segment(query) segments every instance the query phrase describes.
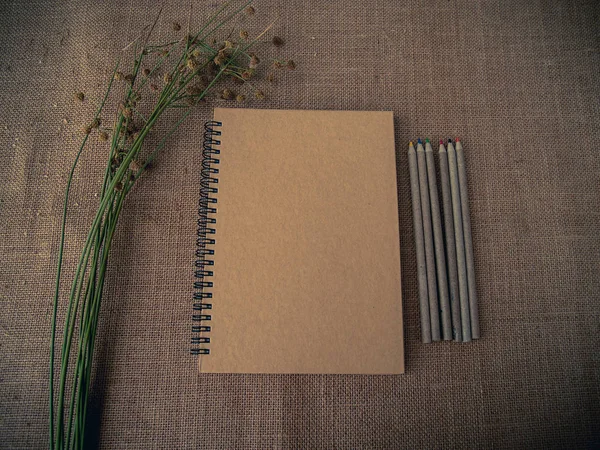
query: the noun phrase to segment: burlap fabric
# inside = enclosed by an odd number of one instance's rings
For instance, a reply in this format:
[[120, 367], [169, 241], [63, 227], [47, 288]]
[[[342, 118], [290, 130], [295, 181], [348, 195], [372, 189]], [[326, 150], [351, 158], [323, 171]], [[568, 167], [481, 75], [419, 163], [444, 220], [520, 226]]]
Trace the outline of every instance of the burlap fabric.
[[[92, 429], [103, 448], [513, 448], [592, 447], [600, 445], [599, 347], [600, 291], [600, 159], [597, 148], [600, 137], [599, 4], [595, 1], [506, 1], [340, 2], [258, 1], [256, 25], [279, 17], [272, 32], [286, 38], [286, 45], [271, 54], [294, 58], [299, 69], [286, 73], [257, 106], [273, 108], [394, 110], [396, 127], [407, 373], [402, 376], [291, 376], [197, 375], [195, 359], [189, 355], [191, 288], [202, 122], [210, 117], [210, 106], [201, 107], [174, 138], [156, 166], [132, 193], [120, 224], [104, 301], [93, 390]], [[64, 182], [81, 136], [77, 130], [92, 115], [92, 104], [76, 105], [71, 98], [79, 89], [98, 99], [120, 48], [132, 40], [159, 10], [154, 1], [133, 2], [2, 2], [0, 18], [0, 231], [2, 311], [0, 315], [0, 446], [7, 448], [38, 448], [46, 446], [49, 323]], [[483, 339], [473, 344], [421, 344], [406, 146], [409, 139], [451, 137], [461, 135], [466, 149]], [[96, 192], [105, 154], [96, 142], [85, 154], [74, 183], [65, 262], [71, 269], [97, 203]], [[157, 27], [159, 36], [172, 37], [171, 21], [187, 21], [188, 1], [168, 1]], [[215, 5], [194, 5], [194, 23], [200, 23], [202, 11]]]

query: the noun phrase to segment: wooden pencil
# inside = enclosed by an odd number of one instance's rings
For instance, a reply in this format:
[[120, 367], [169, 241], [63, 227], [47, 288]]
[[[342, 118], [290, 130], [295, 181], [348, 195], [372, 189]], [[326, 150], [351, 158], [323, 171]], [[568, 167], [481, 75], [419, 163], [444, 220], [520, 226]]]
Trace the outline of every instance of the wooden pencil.
[[441, 341], [440, 332], [439, 305], [437, 293], [437, 287], [433, 238], [430, 204], [428, 190], [428, 180], [425, 154], [421, 139], [419, 139], [417, 145], [417, 163], [418, 169], [424, 237], [428, 291], [431, 332], [432, 341]]
[[451, 192], [454, 224], [456, 253], [460, 304], [462, 332], [463, 338], [463, 342], [471, 342], [470, 311], [468, 293], [468, 286], [464, 242], [461, 201], [460, 194], [456, 153], [451, 139], [448, 139], [447, 152], [448, 156]]
[[411, 188], [413, 220], [417, 265], [417, 270], [419, 290], [420, 317], [421, 323], [421, 335], [423, 343], [431, 343], [431, 331], [429, 311], [429, 305], [424, 242], [422, 213], [420, 193], [419, 178], [416, 153], [412, 141], [409, 144], [408, 156]]
[[440, 178], [444, 219], [444, 231], [446, 251], [449, 286], [449, 295], [452, 317], [452, 325], [455, 341], [462, 341], [462, 330], [460, 314], [460, 306], [457, 267], [455, 237], [453, 219], [451, 190], [449, 177], [448, 156], [442, 140], [440, 139], [439, 148]]
[[458, 171], [459, 187], [460, 191], [465, 253], [467, 275], [471, 330], [472, 339], [478, 339], [480, 335], [478, 305], [475, 278], [475, 274], [470, 213], [467, 184], [467, 175], [463, 149], [462, 144], [458, 138], [456, 138], [456, 152]]
[[452, 340], [453, 338], [448, 289], [448, 284], [446, 268], [446, 255], [445, 255], [442, 229], [442, 225], [437, 186], [436, 170], [432, 148], [429, 139], [426, 139], [425, 146], [425, 151], [427, 170], [432, 223], [435, 254], [435, 261], [437, 280], [439, 303], [440, 307], [442, 336], [444, 340]]

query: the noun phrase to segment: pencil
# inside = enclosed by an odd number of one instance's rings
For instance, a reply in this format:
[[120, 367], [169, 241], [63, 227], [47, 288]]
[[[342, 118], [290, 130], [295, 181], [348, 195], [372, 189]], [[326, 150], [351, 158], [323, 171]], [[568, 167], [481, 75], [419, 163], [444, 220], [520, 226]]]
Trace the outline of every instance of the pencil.
[[472, 338], [477, 340], [480, 336], [478, 306], [475, 279], [475, 274], [470, 213], [468, 197], [467, 180], [466, 168], [462, 144], [458, 138], [456, 138], [456, 149], [461, 206], [463, 226], [464, 239], [469, 301], [471, 329]]
[[461, 200], [460, 195], [456, 154], [451, 139], [448, 139], [447, 152], [448, 156], [451, 192], [454, 224], [456, 253], [460, 304], [462, 332], [463, 338], [463, 342], [471, 342], [470, 311], [468, 293], [468, 286], [464, 242]]
[[421, 140], [422, 139], [418, 139], [417, 148], [417, 163], [419, 176], [419, 180], [423, 225], [427, 276], [430, 320], [432, 341], [440, 341], [439, 310], [439, 306], [437, 292], [435, 268], [435, 262], [430, 204], [428, 190], [428, 181], [425, 154]]
[[441, 315], [442, 335], [444, 340], [452, 340], [453, 338], [450, 308], [449, 302], [448, 285], [446, 269], [446, 260], [444, 248], [442, 229], [442, 225], [437, 187], [436, 171], [432, 148], [429, 139], [426, 139], [425, 146], [425, 152], [427, 169], [432, 222], [435, 254], [435, 261], [439, 299]]
[[426, 262], [424, 245], [423, 226], [417, 159], [416, 153], [412, 141], [409, 144], [408, 156], [411, 187], [413, 222], [417, 263], [417, 270], [419, 290], [419, 297], [422, 341], [425, 343], [431, 343], [431, 331], [429, 311], [429, 305], [426, 268]]
[[447, 263], [449, 286], [449, 294], [452, 317], [452, 325], [455, 341], [462, 341], [462, 333], [460, 313], [460, 307], [458, 281], [455, 237], [453, 219], [451, 191], [450, 185], [448, 163], [448, 156], [442, 140], [440, 140], [439, 151], [440, 175], [444, 220], [444, 230], [446, 249]]

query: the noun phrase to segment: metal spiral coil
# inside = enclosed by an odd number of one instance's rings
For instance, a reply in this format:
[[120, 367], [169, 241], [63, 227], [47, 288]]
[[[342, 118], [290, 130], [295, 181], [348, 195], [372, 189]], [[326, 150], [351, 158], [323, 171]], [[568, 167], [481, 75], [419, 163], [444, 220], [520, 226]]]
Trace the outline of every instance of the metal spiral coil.
[[[219, 164], [219, 159], [214, 156], [220, 154], [220, 150], [214, 147], [222, 143], [214, 137], [221, 136], [221, 131], [214, 129], [223, 125], [219, 121], [207, 121], [204, 126], [205, 130], [203, 142], [200, 197], [198, 209], [198, 226], [196, 244], [197, 248], [195, 253], [196, 257], [194, 277], [199, 280], [194, 282], [193, 309], [196, 313], [192, 314], [192, 321], [204, 323], [212, 319], [212, 315], [206, 312], [212, 309], [212, 304], [204, 301], [213, 297], [209, 289], [213, 287], [213, 282], [205, 279], [213, 276], [213, 271], [206, 268], [214, 265], [214, 260], [209, 258], [214, 255], [214, 250], [209, 247], [215, 244], [215, 239], [211, 236], [216, 233], [215, 225], [217, 220], [209, 215], [217, 213], [216, 204], [218, 200], [210, 195], [218, 193], [218, 189], [214, 185], [218, 183], [217, 175], [220, 170], [212, 166]], [[210, 325], [192, 325], [192, 331], [194, 335], [191, 340], [191, 355], [210, 355], [210, 348], [199, 348], [198, 344], [210, 344], [210, 337], [200, 335], [211, 331]]]

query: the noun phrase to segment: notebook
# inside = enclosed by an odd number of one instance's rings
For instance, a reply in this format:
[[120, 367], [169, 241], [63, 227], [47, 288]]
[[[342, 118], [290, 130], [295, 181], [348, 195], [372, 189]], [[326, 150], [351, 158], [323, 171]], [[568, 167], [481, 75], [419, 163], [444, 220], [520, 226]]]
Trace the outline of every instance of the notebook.
[[192, 353], [197, 355], [200, 373], [400, 374], [404, 369], [398, 207], [393, 114], [388, 112], [261, 110], [216, 108], [213, 121], [205, 123], [195, 276]]

